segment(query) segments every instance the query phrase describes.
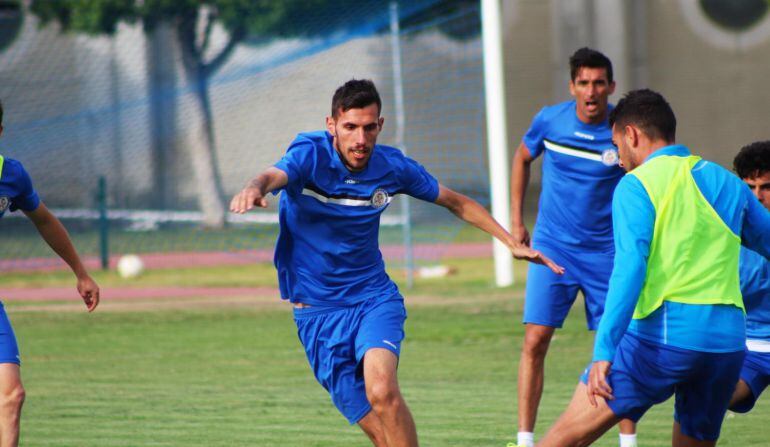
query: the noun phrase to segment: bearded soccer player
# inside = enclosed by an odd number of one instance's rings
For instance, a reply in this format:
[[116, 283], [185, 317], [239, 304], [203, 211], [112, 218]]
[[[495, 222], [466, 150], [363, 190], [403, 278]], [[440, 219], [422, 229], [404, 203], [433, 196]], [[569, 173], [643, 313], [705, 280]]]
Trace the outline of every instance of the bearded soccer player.
[[[83, 299], [89, 312], [93, 311], [99, 303], [99, 288], [86, 271], [61, 222], [46, 208], [33, 187], [30, 177], [20, 162], [0, 156], [0, 218], [8, 211], [21, 210], [33, 223], [44, 240], [71, 268], [77, 279], [77, 290]], [[20, 354], [15, 336], [6, 312], [0, 302], [0, 447], [14, 447], [18, 445], [21, 411], [25, 396], [25, 391], [21, 381], [20, 368]], [[2, 132], [3, 107], [0, 103], [0, 136]]]
[[326, 130], [299, 134], [280, 161], [260, 174], [231, 200], [230, 210], [241, 214], [256, 206], [266, 206], [267, 193], [282, 191], [279, 206], [280, 234], [276, 245], [275, 260], [282, 298], [292, 302], [299, 336], [316, 379], [328, 391], [335, 406], [350, 423], [359, 425], [375, 446], [416, 446], [418, 442], [415, 424], [400, 391], [396, 375], [406, 315], [403, 298], [397, 287], [387, 275], [378, 245], [379, 217], [396, 194], [406, 194], [445, 207], [461, 219], [478, 227], [502, 241], [516, 258], [544, 264], [556, 272], [563, 270], [536, 250], [521, 246], [476, 202], [442, 185], [419, 164], [395, 148], [377, 144], [377, 138], [383, 126], [380, 95], [370, 80], [352, 80], [337, 89], [332, 100], [331, 115], [326, 120]]

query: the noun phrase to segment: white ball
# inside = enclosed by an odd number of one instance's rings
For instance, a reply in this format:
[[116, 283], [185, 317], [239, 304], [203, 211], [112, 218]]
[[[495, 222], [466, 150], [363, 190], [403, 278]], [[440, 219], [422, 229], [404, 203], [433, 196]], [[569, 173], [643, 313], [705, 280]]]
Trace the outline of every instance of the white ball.
[[117, 273], [123, 278], [134, 278], [140, 275], [144, 269], [144, 264], [139, 256], [132, 254], [126, 254], [119, 258], [117, 265]]

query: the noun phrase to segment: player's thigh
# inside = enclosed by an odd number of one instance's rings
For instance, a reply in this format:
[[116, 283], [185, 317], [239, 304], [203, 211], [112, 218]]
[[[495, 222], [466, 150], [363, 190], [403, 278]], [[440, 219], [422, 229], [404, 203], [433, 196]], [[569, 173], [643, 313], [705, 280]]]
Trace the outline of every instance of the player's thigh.
[[[688, 365], [693, 361], [688, 354], [649, 342], [627, 333], [619, 343], [608, 379], [614, 399], [606, 402], [616, 416], [637, 422], [649, 408], [670, 398], [674, 393], [678, 384], [687, 378]], [[582, 378], [585, 384], [586, 375]]]
[[546, 266], [530, 263], [528, 269], [524, 309], [524, 323], [530, 323], [558, 328], [562, 326], [577, 295], [578, 289], [578, 283], [574, 275], [574, 269], [569, 257], [564, 249], [541, 243], [533, 245], [556, 263], [565, 267], [565, 274], [557, 275]]
[[585, 251], [579, 254], [580, 258], [574, 262], [577, 277], [580, 284], [580, 288], [584, 295], [586, 319], [587, 325], [590, 330], [597, 330], [599, 322], [604, 310], [610, 277], [612, 272], [614, 260], [614, 251]]
[[588, 399], [585, 383], [579, 383], [567, 408], [549, 430], [539, 445], [545, 446], [588, 445], [597, 439], [610, 428], [620, 420], [607, 405], [604, 399], [600, 397], [597, 398], [597, 406], [593, 406]]
[[675, 406], [675, 419], [680, 424], [682, 433], [697, 440], [704, 441], [710, 441], [718, 439], [722, 422], [739, 377], [745, 354], [744, 351], [729, 353], [700, 353], [700, 360], [696, 363], [691, 376], [688, 380], [677, 387]]
[[768, 385], [770, 385], [770, 353], [747, 351], [740, 374], [740, 379], [745, 387], [744, 398], [734, 404], [730, 409], [740, 413], [744, 413], [751, 410], [759, 397]]
[[403, 299], [373, 299], [365, 304], [358, 329], [355, 341], [356, 359], [360, 362], [369, 350], [379, 348], [392, 352], [397, 360], [400, 355], [401, 344], [405, 336], [404, 325], [407, 315]]
[[20, 364], [20, 357], [18, 345], [14, 332], [7, 314], [1, 302], [0, 304], [0, 363]]

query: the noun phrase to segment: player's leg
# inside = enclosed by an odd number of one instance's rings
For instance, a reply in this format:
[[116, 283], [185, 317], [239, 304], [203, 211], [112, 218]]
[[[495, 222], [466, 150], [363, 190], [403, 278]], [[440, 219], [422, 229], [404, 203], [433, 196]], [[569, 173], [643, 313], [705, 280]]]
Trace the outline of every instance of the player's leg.
[[715, 445], [720, 435], [721, 427], [729, 402], [739, 378], [745, 355], [744, 351], [728, 353], [698, 353], [700, 359], [692, 363], [692, 371], [687, 380], [677, 386], [675, 404], [675, 422], [672, 435], [672, 446], [677, 447], [706, 447]]
[[579, 383], [567, 408], [552, 427], [548, 431], [545, 436], [536, 446], [541, 447], [562, 447], [585, 446], [589, 445], [613, 426], [620, 420], [609, 407], [603, 399], [597, 398], [597, 407], [592, 406], [588, 399], [586, 391], [586, 384]]
[[375, 415], [379, 418], [388, 446], [417, 446], [416, 428], [410, 411], [400, 391], [397, 376], [398, 361], [400, 353], [400, 347], [404, 337], [404, 323], [406, 319], [406, 312], [402, 299], [391, 299], [387, 300], [373, 299], [362, 305], [363, 312], [356, 340], [356, 357], [361, 360], [367, 398]]
[[360, 320], [357, 306], [347, 308], [327, 308], [311, 307], [294, 310], [294, 318], [298, 329], [297, 333], [306, 353], [309, 364], [317, 380], [328, 392], [334, 405], [351, 424], [358, 424], [375, 446], [387, 446], [379, 419], [373, 413], [367, 398], [363, 375], [356, 357], [355, 338]]
[[519, 432], [533, 432], [536, 421], [537, 412], [542, 395], [544, 384], [544, 362], [550, 342], [555, 331], [554, 327], [544, 326], [530, 323], [525, 325], [525, 336], [520, 359], [518, 375], [518, 408]]
[[[580, 287], [583, 293], [587, 328], [592, 331], [596, 330], [604, 310], [609, 281], [614, 263], [614, 249], [585, 251], [582, 257], [582, 262], [575, 266], [578, 270], [576, 275], [580, 282]], [[636, 430], [636, 425], [632, 420], [624, 419], [619, 422], [619, 447], [637, 447]]]
[[21, 410], [26, 395], [21, 381], [19, 353], [17, 342], [13, 330], [2, 303], [0, 303], [0, 447], [17, 447], [19, 437]]
[[674, 421], [672, 437], [672, 447], [712, 447], [716, 445], [717, 441], [715, 440], [699, 440], [682, 433], [681, 425], [676, 421]]
[[0, 446], [5, 447], [15, 447], [18, 445], [21, 411], [25, 396], [25, 391], [22, 385], [19, 365], [14, 363], [2, 363], [0, 366]]
[[415, 423], [408, 407], [401, 394], [397, 379], [397, 371], [398, 357], [389, 350], [381, 348], [372, 348], [367, 351], [364, 357], [364, 378], [366, 386], [366, 393], [373, 410], [381, 422], [385, 438], [389, 446], [418, 446]]
[[736, 412], [743, 413], [750, 411], [754, 406], [757, 400], [767, 386], [770, 385], [770, 353], [751, 351], [747, 351], [740, 374], [740, 379], [730, 400], [729, 409]]
[[636, 428], [636, 423], [629, 419], [622, 419], [619, 423], [619, 447], [637, 447]]
[[578, 286], [571, 272], [573, 263], [565, 250], [555, 249], [546, 244], [536, 243], [536, 248], [567, 269], [564, 275], [557, 275], [544, 266], [532, 264], [528, 267], [528, 271], [524, 311], [525, 335], [519, 362], [518, 381], [518, 445], [531, 446], [538, 409], [544, 386], [544, 364], [549, 345], [556, 328], [561, 327], [576, 297]]
[[359, 427], [363, 430], [375, 447], [388, 447], [388, 445], [384, 430], [380, 419], [374, 411], [370, 411], [365, 417], [358, 421]]

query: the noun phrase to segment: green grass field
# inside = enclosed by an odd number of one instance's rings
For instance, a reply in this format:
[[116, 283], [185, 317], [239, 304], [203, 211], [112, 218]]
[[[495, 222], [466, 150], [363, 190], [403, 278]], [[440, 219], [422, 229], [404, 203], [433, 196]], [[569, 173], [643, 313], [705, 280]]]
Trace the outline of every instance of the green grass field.
[[[127, 312], [111, 309], [109, 301], [94, 314], [46, 311], [45, 303], [34, 306], [6, 303], [22, 349], [24, 381], [28, 392], [22, 427], [23, 446], [366, 446], [368, 442], [358, 428], [348, 426], [313, 378], [297, 340], [289, 307], [253, 304], [203, 308], [183, 305], [176, 310], [157, 310], [146, 302]], [[514, 438], [516, 369], [522, 336], [522, 280], [513, 288], [502, 290], [491, 288], [491, 261], [485, 260], [448, 261], [459, 268], [459, 275], [441, 280], [420, 280], [412, 291], [405, 291], [409, 314], [399, 376], [402, 390], [411, 406], [423, 446], [503, 446]], [[540, 437], [569, 401], [578, 376], [590, 358], [592, 336], [585, 330], [582, 309], [577, 305], [563, 330], [557, 332], [550, 351], [537, 433]], [[131, 285], [276, 285], [270, 265], [151, 272]], [[727, 418], [720, 446], [766, 446], [770, 399], [765, 397], [750, 414]], [[640, 446], [669, 446], [673, 407], [670, 401], [650, 411], [640, 423]], [[72, 282], [65, 274], [45, 278], [28, 275], [4, 275], [5, 287], [45, 283], [51, 285]], [[98, 274], [99, 281], [107, 288], [128, 284], [111, 274]], [[617, 430], [611, 430], [596, 446], [617, 446]], [[524, 269], [517, 263], [519, 280]]]

